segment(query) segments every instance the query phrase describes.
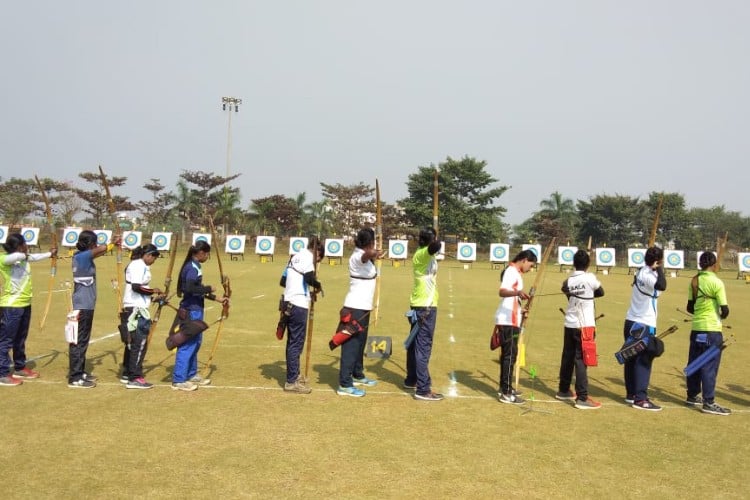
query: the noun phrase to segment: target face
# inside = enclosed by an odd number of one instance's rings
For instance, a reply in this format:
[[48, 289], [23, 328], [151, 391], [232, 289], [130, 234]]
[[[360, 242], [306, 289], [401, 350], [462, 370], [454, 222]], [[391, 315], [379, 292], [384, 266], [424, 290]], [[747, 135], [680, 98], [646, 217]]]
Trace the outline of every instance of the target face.
[[403, 255], [406, 249], [404, 245], [402, 243], [398, 242], [392, 245], [391, 250], [395, 257], [396, 256]]
[[564, 249], [561, 254], [561, 258], [564, 263], [573, 263], [574, 253], [571, 249]]
[[4, 242], [7, 236], [6, 230], [4, 227], [0, 227], [0, 241], [2, 241]]
[[[240, 250], [242, 247], [242, 240], [239, 238], [231, 238], [227, 243], [228, 248], [231, 250]], [[261, 244], [261, 249], [263, 249], [262, 244], [263, 242], [267, 242], [267, 240], [264, 240]], [[270, 244], [269, 247], [270, 249]]]
[[474, 253], [474, 249], [469, 245], [462, 245], [459, 251], [460, 256], [464, 258], [468, 258], [472, 257]]
[[196, 243], [197, 242], [200, 241], [204, 241], [208, 242], [208, 240], [207, 236], [204, 235], [200, 235], [195, 238]]
[[503, 246], [498, 246], [493, 249], [493, 257], [498, 260], [500, 260], [505, 259], [508, 254], [506, 248]]
[[97, 235], [97, 245], [100, 245], [107, 244], [108, 240], [108, 234], [103, 232], [98, 232]]
[[304, 249], [306, 245], [303, 239], [295, 239], [292, 243], [291, 247], [294, 252], [299, 252]]
[[168, 243], [168, 240], [166, 236], [162, 234], [159, 234], [161, 235], [157, 235], [153, 240], [153, 244], [159, 249], [162, 249], [166, 247]]
[[126, 236], [124, 241], [127, 247], [134, 247], [138, 245], [139, 239], [137, 235], [132, 233], [131, 233]]
[[645, 254], [642, 252], [634, 252], [631, 256], [631, 262], [634, 264], [639, 266], [644, 264], [645, 260]]
[[35, 231], [28, 229], [30, 230], [25, 230], [22, 235], [27, 243], [34, 240], [35, 235]]
[[266, 251], [270, 250], [272, 246], [272, 242], [268, 239], [264, 238], [258, 241], [258, 248], [262, 251]]
[[326, 251], [326, 253], [330, 254], [334, 254], [339, 253], [341, 249], [341, 244], [337, 241], [330, 241], [327, 246]]
[[678, 266], [681, 264], [682, 260], [681, 256], [677, 253], [673, 253], [668, 256], [667, 261], [669, 265], [674, 266]]
[[750, 268], [750, 255], [744, 255], [741, 261], [743, 269], [744, 268]]
[[614, 257], [611, 251], [607, 250], [602, 250], [599, 254], [600, 261], [603, 263], [610, 263], [613, 261]]
[[77, 243], [78, 237], [78, 233], [74, 231], [71, 231], [66, 233], [64, 238], [66, 243], [73, 245]]

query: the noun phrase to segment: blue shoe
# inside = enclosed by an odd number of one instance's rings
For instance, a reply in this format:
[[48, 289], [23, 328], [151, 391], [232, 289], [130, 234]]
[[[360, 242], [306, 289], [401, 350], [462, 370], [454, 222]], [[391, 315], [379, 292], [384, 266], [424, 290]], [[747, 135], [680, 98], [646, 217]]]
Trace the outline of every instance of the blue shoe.
[[337, 395], [343, 395], [355, 397], [362, 397], [366, 394], [364, 390], [359, 389], [355, 387], [344, 387], [340, 386], [337, 390]]
[[353, 378], [353, 384], [356, 386], [365, 386], [372, 387], [376, 385], [377, 381], [373, 379], [370, 379], [365, 376], [366, 377], [358, 378]]

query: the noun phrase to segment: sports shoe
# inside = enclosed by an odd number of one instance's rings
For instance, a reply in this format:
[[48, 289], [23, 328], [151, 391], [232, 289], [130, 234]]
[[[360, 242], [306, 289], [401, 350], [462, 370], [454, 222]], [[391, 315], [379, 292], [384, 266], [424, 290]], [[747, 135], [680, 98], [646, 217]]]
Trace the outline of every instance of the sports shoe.
[[437, 393], [431, 392], [426, 394], [422, 394], [416, 393], [413, 395], [414, 399], [426, 401], [440, 401], [444, 399], [444, 395]]
[[703, 401], [700, 395], [695, 395], [697, 396], [687, 396], [686, 401], [685, 399], [685, 404], [691, 406], [699, 406], [703, 405]]
[[662, 410], [663, 408], [653, 403], [649, 400], [642, 400], [640, 401], [635, 401], [632, 405], [633, 408], [637, 409], [657, 412]]
[[68, 383], [68, 387], [73, 388], [92, 388], [96, 387], [96, 383], [93, 382], [82, 378], [82, 379], [72, 381]]
[[16, 370], [11, 376], [12, 378], [17, 379], [35, 379], [39, 377], [39, 373], [28, 368], [29, 367], [25, 367], [20, 370]]
[[119, 382], [123, 384], [127, 384], [129, 381], [129, 377], [124, 375], [123, 375], [119, 377]]
[[416, 383], [409, 383], [405, 381], [402, 385], [403, 388], [408, 390], [412, 390], [416, 389]]
[[589, 397], [584, 400], [580, 399], [576, 399], [574, 406], [578, 409], [586, 410], [593, 409], [598, 409], [602, 407], [601, 403], [596, 401]]
[[627, 404], [631, 405], [635, 402], [634, 397], [635, 396], [627, 396], [624, 398], [624, 402]]
[[345, 387], [339, 386], [337, 390], [338, 395], [343, 395], [355, 397], [362, 397], [366, 394], [364, 390], [359, 389], [355, 387]]
[[0, 377], [0, 386], [17, 386], [22, 385], [22, 381], [11, 376]]
[[555, 398], [562, 401], [572, 401], [576, 399], [576, 398], [575, 394], [571, 391], [569, 390], [565, 392], [558, 392], [555, 394]]
[[520, 405], [525, 403], [525, 400], [511, 393], [507, 394], [501, 394], [498, 396], [498, 400], [503, 403]]
[[514, 396], [519, 396], [523, 395], [523, 392], [512, 387], [511, 392]]
[[128, 382], [125, 387], [128, 389], [151, 389], [153, 386], [153, 384], [147, 382], [143, 377], [140, 377]]
[[298, 378], [295, 382], [292, 383], [286, 382], [284, 386], [284, 391], [302, 394], [308, 394], [312, 392], [312, 389], [306, 385], [304, 381]]
[[189, 381], [184, 381], [186, 382], [172, 383], [172, 389], [174, 390], [189, 391], [194, 391], [198, 389], [198, 386]]
[[722, 407], [715, 403], [703, 403], [701, 411], [704, 413], [726, 416], [730, 415], [732, 413], [730, 409]]
[[368, 377], [364, 376], [361, 378], [353, 378], [353, 385], [358, 386], [366, 386], [371, 387], [376, 385], [377, 384], [377, 380], [366, 378]]
[[201, 377], [200, 375], [196, 375], [190, 379], [190, 382], [200, 386], [205, 386], [210, 385], [211, 381], [210, 379]]
[[84, 372], [83, 377], [84, 379], [92, 382], [96, 382], [98, 379], [98, 377], [96, 375], [89, 373]]

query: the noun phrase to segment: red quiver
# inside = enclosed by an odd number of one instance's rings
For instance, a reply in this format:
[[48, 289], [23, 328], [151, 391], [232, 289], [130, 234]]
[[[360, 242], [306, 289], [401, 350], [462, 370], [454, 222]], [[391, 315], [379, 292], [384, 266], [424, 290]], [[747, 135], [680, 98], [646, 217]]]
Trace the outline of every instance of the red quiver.
[[598, 365], [595, 337], [596, 336], [595, 327], [581, 327], [581, 348], [583, 361], [585, 366], [591, 366], [593, 367]]
[[340, 321], [334, 334], [329, 342], [329, 348], [333, 350], [351, 338], [351, 336], [363, 331], [362, 327], [353, 317], [351, 310], [347, 308], [342, 308], [340, 311]]

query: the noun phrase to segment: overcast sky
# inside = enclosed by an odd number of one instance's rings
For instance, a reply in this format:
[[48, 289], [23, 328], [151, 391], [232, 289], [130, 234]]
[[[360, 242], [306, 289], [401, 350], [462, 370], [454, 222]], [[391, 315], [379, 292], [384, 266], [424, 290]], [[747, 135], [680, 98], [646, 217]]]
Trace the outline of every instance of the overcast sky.
[[182, 169], [226, 173], [228, 113], [221, 110], [222, 95], [242, 98], [240, 112], [233, 115], [231, 173], [243, 174], [236, 180], [246, 209], [251, 198], [306, 192], [309, 200], [321, 199], [319, 182], [349, 184], [379, 180], [385, 202], [405, 197], [407, 176], [419, 167], [466, 155], [488, 162], [488, 171], [500, 184], [513, 186], [497, 202], [508, 209], [506, 223], [522, 223], [555, 189], [571, 199], [585, 199], [598, 194], [620, 194], [643, 197], [652, 191], [682, 192], [689, 208], [722, 205], [747, 217], [750, 146], [750, 1], [570, 1], [310, 0], [288, 1], [2, 1], [0, 34], [2, 117], [0, 121], [0, 176], [29, 178], [32, 174], [79, 182], [78, 171], [94, 171], [100, 163], [109, 175], [128, 176], [128, 188], [115, 191], [138, 200], [149, 197], [141, 185], [154, 176], [171, 190]]

